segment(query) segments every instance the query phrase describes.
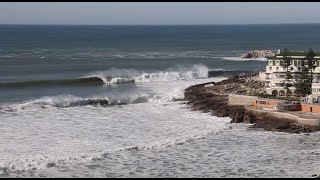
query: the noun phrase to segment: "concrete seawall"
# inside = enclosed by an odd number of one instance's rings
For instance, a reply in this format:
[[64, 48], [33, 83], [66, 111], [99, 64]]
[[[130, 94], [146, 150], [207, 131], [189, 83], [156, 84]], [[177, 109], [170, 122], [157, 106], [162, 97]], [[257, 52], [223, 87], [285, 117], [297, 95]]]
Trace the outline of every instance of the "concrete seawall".
[[296, 115], [285, 112], [269, 111], [271, 112], [269, 112], [265, 110], [260, 110], [252, 108], [247, 108], [247, 110], [249, 110], [255, 114], [256, 116], [260, 116], [263, 114], [267, 114], [273, 117], [281, 119], [285, 119], [292, 120], [297, 123], [302, 125], [309, 126], [317, 127], [320, 126], [320, 118], [303, 118]]
[[264, 117], [266, 116], [273, 117], [280, 120], [281, 122], [281, 119], [285, 119], [294, 121], [294, 122], [302, 125], [305, 126], [320, 127], [320, 115], [301, 112], [288, 111], [284, 112], [272, 110], [265, 110], [261, 108], [257, 108], [253, 106], [253, 101], [257, 99], [262, 100], [268, 100], [268, 99], [256, 97], [256, 96], [239, 95], [233, 94], [229, 94], [228, 99], [228, 104], [231, 105], [237, 105], [244, 106], [246, 110], [250, 111], [257, 117]]
[[230, 105], [240, 105], [247, 106], [252, 105], [254, 100], [258, 98], [259, 97], [253, 96], [239, 95], [233, 94], [229, 94], [228, 99], [229, 106]]

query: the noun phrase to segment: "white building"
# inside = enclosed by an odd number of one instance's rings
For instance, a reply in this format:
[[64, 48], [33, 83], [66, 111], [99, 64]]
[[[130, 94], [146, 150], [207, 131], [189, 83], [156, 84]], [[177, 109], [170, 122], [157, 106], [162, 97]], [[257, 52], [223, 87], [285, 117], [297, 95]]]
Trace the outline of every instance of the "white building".
[[[279, 53], [276, 57], [268, 58], [265, 72], [260, 73], [260, 79], [264, 79], [266, 89], [266, 93], [278, 96], [285, 96], [288, 94], [290, 97], [294, 93], [295, 87], [289, 87], [288, 93], [285, 88], [286, 68], [282, 67], [283, 60], [283, 56]], [[289, 68], [289, 70], [293, 76], [292, 83], [294, 83], [296, 78], [298, 78], [298, 73], [301, 72], [302, 68], [307, 61], [302, 59], [304, 59], [307, 52], [290, 52], [289, 57], [291, 57], [291, 62]], [[315, 56], [316, 61], [315, 62], [316, 67], [313, 71], [312, 95], [314, 97], [320, 96], [320, 56]]]

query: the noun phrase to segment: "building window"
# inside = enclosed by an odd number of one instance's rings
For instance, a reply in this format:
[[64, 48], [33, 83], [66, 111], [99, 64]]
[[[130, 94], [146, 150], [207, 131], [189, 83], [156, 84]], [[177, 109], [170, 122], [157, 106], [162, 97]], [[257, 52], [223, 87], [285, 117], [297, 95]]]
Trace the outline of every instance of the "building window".
[[258, 104], [266, 104], [266, 101], [258, 101]]
[[279, 69], [279, 67], [276, 67], [277, 72]]
[[300, 61], [298, 61], [298, 66], [300, 66]]
[[292, 70], [290, 71], [293, 71], [293, 67], [289, 68]]
[[272, 67], [269, 67], [270, 72], [272, 69]]

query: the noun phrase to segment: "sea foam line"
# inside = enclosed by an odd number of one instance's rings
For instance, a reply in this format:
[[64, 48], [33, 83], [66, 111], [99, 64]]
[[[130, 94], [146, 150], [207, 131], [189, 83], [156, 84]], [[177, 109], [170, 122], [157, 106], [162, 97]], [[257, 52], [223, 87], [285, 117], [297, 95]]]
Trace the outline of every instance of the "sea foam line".
[[248, 58], [234, 57], [224, 57], [221, 59], [232, 61], [265, 61], [268, 59], [263, 57], [257, 58]]

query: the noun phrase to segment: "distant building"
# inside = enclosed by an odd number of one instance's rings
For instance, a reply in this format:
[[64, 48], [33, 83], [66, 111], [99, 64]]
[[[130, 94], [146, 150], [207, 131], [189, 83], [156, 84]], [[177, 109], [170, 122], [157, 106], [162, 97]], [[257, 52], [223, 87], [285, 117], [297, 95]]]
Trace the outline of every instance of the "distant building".
[[[289, 87], [289, 92], [284, 88], [285, 86], [286, 68], [282, 67], [283, 61], [283, 55], [278, 51], [280, 53], [275, 56], [267, 59], [266, 71], [260, 73], [260, 80], [264, 79], [266, 91], [267, 94], [278, 96], [292, 96], [294, 93], [295, 87]], [[297, 81], [294, 79], [298, 78], [298, 74], [302, 71], [302, 66], [304, 66], [307, 61], [304, 59], [307, 53], [305, 52], [290, 52], [287, 57], [291, 57], [291, 62], [289, 68], [289, 70], [293, 76], [292, 83], [294, 83]], [[316, 52], [315, 61], [316, 68], [313, 71], [312, 98], [318, 98], [320, 95], [320, 54]]]

